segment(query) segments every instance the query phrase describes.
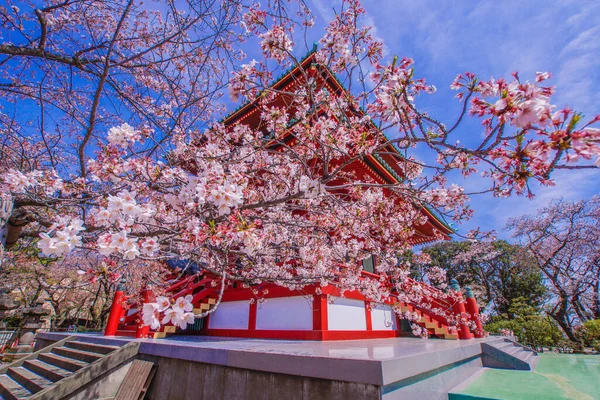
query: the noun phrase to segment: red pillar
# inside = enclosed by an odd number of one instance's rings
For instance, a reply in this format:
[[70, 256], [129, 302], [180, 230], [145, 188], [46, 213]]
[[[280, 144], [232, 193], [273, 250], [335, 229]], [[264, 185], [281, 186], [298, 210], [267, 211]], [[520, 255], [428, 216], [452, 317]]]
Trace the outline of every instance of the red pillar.
[[[451, 282], [450, 287], [454, 292], [452, 295], [454, 303], [453, 307], [454, 317], [460, 318], [466, 314], [465, 302], [464, 302], [462, 294], [460, 292], [460, 288], [456, 280], [452, 279]], [[470, 330], [468, 325], [465, 323], [460, 323], [459, 326], [460, 330], [458, 331], [459, 339], [472, 339], [473, 335]]]
[[107, 324], [105, 329], [104, 336], [112, 336], [116, 335], [121, 316], [124, 310], [123, 304], [125, 295], [125, 281], [123, 278], [119, 283], [116, 289], [111, 307]]
[[364, 304], [365, 311], [366, 329], [368, 331], [372, 331], [372, 315], [371, 304], [369, 301], [365, 301]]
[[328, 330], [328, 303], [326, 294], [315, 294], [313, 297], [313, 330], [320, 331], [324, 331]]
[[250, 304], [249, 311], [248, 330], [256, 330], [257, 314], [257, 301], [255, 301]]
[[135, 335], [135, 338], [144, 338], [148, 337], [150, 327], [143, 324], [143, 320], [141, 318], [142, 309], [144, 304], [152, 302], [152, 293], [150, 289], [146, 288], [141, 291], [141, 297], [142, 299], [139, 311], [139, 320]]
[[479, 313], [479, 309], [475, 297], [470, 287], [465, 288], [466, 300], [466, 311], [470, 314], [469, 319], [475, 322], [476, 328], [473, 335], [477, 338], [484, 338], [484, 332], [481, 321]]

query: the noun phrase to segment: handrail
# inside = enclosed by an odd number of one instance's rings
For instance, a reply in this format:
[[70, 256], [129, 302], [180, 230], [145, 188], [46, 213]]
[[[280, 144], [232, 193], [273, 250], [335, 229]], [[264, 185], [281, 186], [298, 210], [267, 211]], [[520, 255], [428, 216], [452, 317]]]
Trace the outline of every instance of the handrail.
[[[451, 304], [448, 300], [448, 294], [423, 282], [417, 281], [411, 278], [406, 279], [410, 285], [424, 287], [428, 292], [426, 297], [430, 297], [445, 306], [451, 307]], [[362, 270], [361, 273], [362, 276], [367, 278], [380, 280], [381, 275]], [[391, 284], [391, 280], [392, 279], [388, 278], [388, 283]]]

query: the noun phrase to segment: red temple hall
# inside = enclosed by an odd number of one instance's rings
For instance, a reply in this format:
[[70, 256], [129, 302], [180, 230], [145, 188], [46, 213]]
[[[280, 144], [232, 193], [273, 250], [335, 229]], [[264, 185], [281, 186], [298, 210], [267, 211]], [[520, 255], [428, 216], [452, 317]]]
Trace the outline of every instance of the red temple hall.
[[[384, 304], [371, 303], [357, 291], [342, 292], [333, 285], [322, 287], [317, 284], [309, 285], [300, 290], [293, 290], [266, 283], [260, 284], [260, 290], [268, 289], [263, 303], [255, 301], [256, 288], [230, 281], [226, 287], [222, 300], [215, 312], [182, 330], [174, 326], [163, 326], [155, 332], [142, 325], [140, 304], [129, 304], [122, 290], [117, 291], [105, 335], [160, 338], [174, 333], [229, 337], [305, 340], [339, 340], [388, 338], [413, 334], [409, 321], [399, 319], [391, 306], [420, 315], [417, 324], [428, 331], [430, 336], [445, 339], [470, 339], [473, 335], [466, 323], [454, 328], [446, 318], [435, 314], [416, 304], [405, 304], [392, 297]], [[193, 295], [194, 314], [198, 314], [215, 306], [219, 288], [212, 285], [216, 277], [196, 266], [192, 274], [172, 273], [167, 292], [173, 299], [188, 295]], [[397, 162], [403, 157], [391, 143], [380, 152], [369, 155], [347, 166], [358, 176], [368, 176], [375, 182], [390, 184], [401, 182], [403, 173]], [[346, 90], [328, 68], [316, 62], [314, 50], [276, 81], [271, 87], [282, 93], [291, 92], [305, 76], [304, 71], [310, 71], [310, 78], [332, 93], [342, 93]], [[478, 315], [475, 300], [468, 292], [466, 300], [452, 301], [448, 294], [411, 279], [410, 284], [427, 286], [427, 303], [450, 311], [455, 315], [468, 312], [473, 316]], [[449, 238], [453, 230], [426, 208], [422, 208], [428, 222], [414, 228], [416, 233], [411, 239], [412, 246]], [[258, 129], [261, 123], [260, 110], [255, 101], [244, 104], [223, 121], [225, 125], [244, 124]], [[374, 256], [363, 261], [363, 279], [378, 279]], [[274, 102], [286, 102], [282, 94]], [[476, 328], [475, 336], [480, 337], [483, 331]], [[177, 262], [170, 262], [170, 267], [177, 269]], [[294, 138], [290, 136], [288, 144], [293, 146]]]

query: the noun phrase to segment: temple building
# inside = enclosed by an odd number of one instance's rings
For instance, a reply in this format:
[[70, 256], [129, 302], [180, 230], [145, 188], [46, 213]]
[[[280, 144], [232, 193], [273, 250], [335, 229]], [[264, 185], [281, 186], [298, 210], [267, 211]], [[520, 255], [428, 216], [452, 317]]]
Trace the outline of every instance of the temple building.
[[[229, 281], [220, 304], [215, 312], [191, 325], [184, 332], [169, 324], [156, 333], [141, 325], [140, 306], [115, 299], [106, 333], [108, 335], [161, 338], [174, 333], [230, 337], [306, 340], [338, 340], [388, 338], [413, 334], [408, 320], [400, 320], [393, 308], [416, 313], [420, 318], [417, 323], [433, 337], [448, 339], [468, 339], [474, 337], [467, 324], [453, 326], [446, 317], [434, 314], [421, 304], [401, 304], [393, 296], [383, 304], [374, 304], [357, 291], [342, 292], [333, 285], [322, 287], [317, 284], [308, 285], [301, 290], [292, 290], [267, 283], [260, 284], [261, 301], [256, 301], [256, 287]], [[383, 184], [400, 183], [403, 178], [403, 171], [398, 162], [404, 158], [394, 145], [389, 144], [381, 150], [355, 161], [345, 167], [359, 177]], [[193, 295], [194, 312], [198, 314], [213, 307], [217, 302], [218, 291], [213, 282], [216, 277], [196, 266], [187, 274], [171, 274], [178, 279], [171, 282], [167, 292], [173, 299], [188, 295]], [[316, 61], [316, 54], [313, 49], [298, 65], [291, 68], [271, 85], [278, 94], [292, 92], [308, 71], [316, 86], [337, 94], [347, 91], [330, 70]], [[449, 239], [452, 229], [427, 208], [420, 208], [427, 223], [413, 227], [415, 233], [410, 241], [410, 245], [418, 245], [442, 239]], [[477, 315], [475, 299], [453, 301], [448, 294], [411, 279], [409, 284], [427, 287], [427, 302], [456, 316], [467, 313]], [[254, 129], [261, 129], [261, 110], [255, 101], [244, 104], [223, 120], [224, 125], [245, 124]], [[363, 261], [362, 279], [379, 279], [375, 256]], [[285, 95], [278, 95], [272, 103], [286, 105]], [[291, 133], [288, 138], [278, 138], [290, 146], [294, 146], [294, 138]], [[176, 270], [179, 264], [174, 261], [168, 264]], [[479, 329], [475, 336], [480, 337], [483, 332]], [[117, 297], [124, 296], [122, 291], [117, 293]], [[376, 134], [384, 134], [374, 128]]]

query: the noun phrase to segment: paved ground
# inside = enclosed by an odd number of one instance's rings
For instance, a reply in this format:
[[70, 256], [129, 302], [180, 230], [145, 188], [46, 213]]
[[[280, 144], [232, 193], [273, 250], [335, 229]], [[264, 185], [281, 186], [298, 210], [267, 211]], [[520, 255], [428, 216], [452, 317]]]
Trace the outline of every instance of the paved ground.
[[193, 347], [262, 353], [270, 353], [302, 356], [368, 360], [375, 360], [379, 361], [401, 357], [406, 357], [437, 352], [441, 350], [454, 349], [464, 346], [469, 346], [485, 340], [442, 340], [434, 339], [426, 340], [411, 337], [401, 338], [334, 341], [305, 341], [227, 338], [199, 336], [173, 336], [167, 339], [159, 339], [158, 343], [178, 345], [185, 344]]
[[600, 355], [566, 355], [548, 353], [540, 355], [539, 363], [534, 372], [491, 369], [487, 369], [480, 377], [459, 393], [481, 398], [515, 400], [541, 399], [550, 400], [575, 399], [580, 400], [600, 399]]
[[[399, 338], [339, 341], [299, 341], [252, 339], [197, 336], [172, 336], [166, 339], [135, 339], [123, 337], [105, 337], [99, 334], [77, 334], [82, 340], [103, 344], [120, 345], [133, 340], [141, 342], [140, 353], [148, 355], [259, 371], [385, 386], [427, 373], [439, 374], [447, 369], [451, 369], [480, 358], [481, 352], [481, 343], [502, 340], [496, 337], [483, 339], [461, 340], [450, 340], [410, 338]], [[64, 334], [44, 333], [40, 337], [58, 341]]]

